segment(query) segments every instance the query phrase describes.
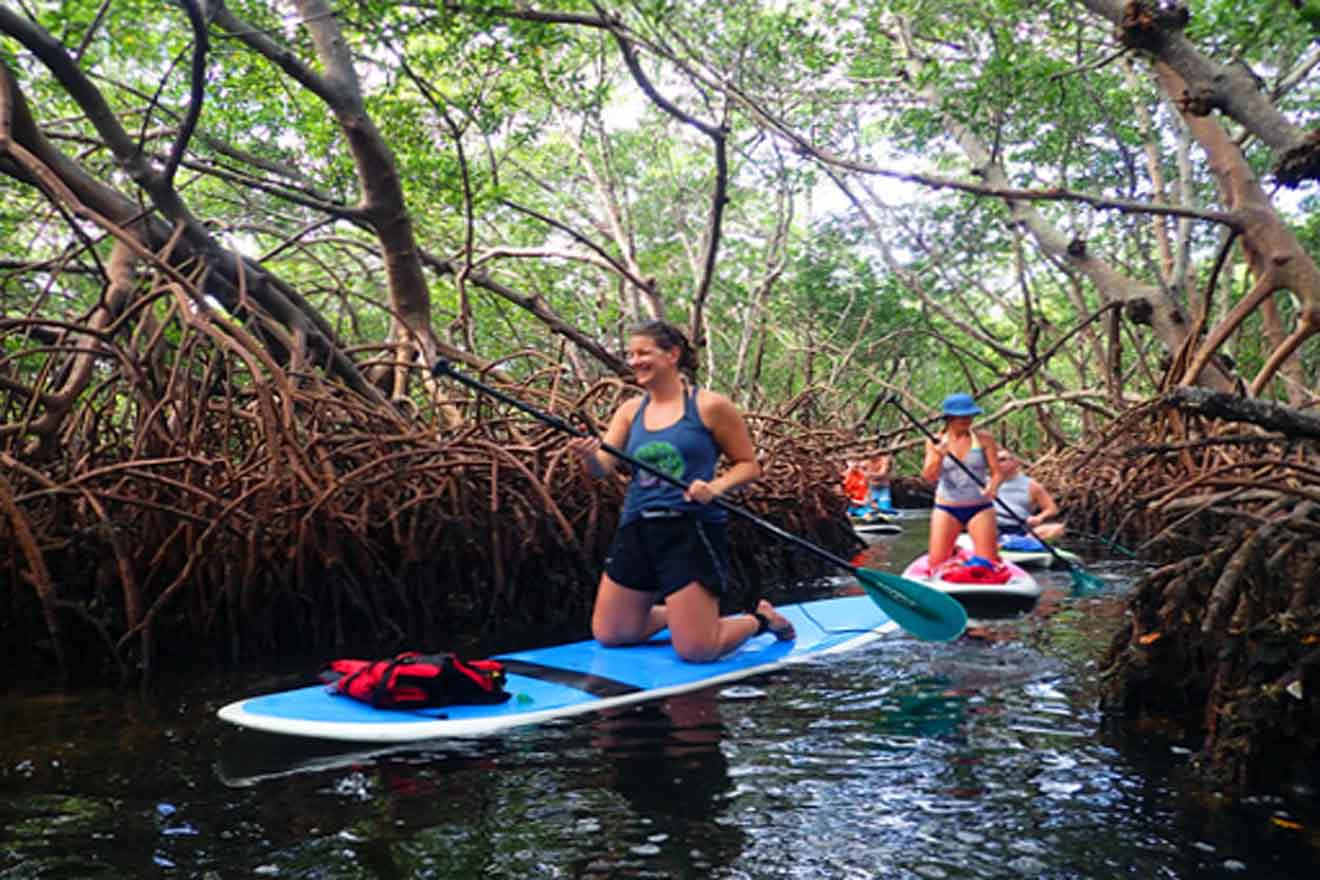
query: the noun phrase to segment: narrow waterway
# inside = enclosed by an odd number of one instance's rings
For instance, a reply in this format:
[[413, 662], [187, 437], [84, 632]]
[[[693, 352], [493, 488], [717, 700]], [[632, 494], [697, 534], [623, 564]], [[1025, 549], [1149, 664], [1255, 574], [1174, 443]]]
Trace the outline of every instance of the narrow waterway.
[[[408, 748], [355, 750], [237, 730], [214, 719], [215, 708], [239, 696], [307, 683], [307, 670], [276, 670], [237, 682], [219, 675], [147, 701], [118, 693], [0, 699], [0, 878], [468, 878], [613, 877], [750, 878], [1303, 878], [1320, 872], [1320, 814], [1316, 792], [1297, 785], [1233, 800], [1190, 783], [1186, 768], [1194, 745], [1104, 724], [1096, 711], [1093, 658], [1122, 614], [1121, 597], [1140, 565], [1096, 556], [1099, 545], [1075, 545], [1113, 592], [1072, 597], [1067, 573], [1050, 573], [1049, 613], [981, 628], [954, 644], [931, 645], [900, 636], [741, 684], [470, 742], [432, 742]], [[917, 517], [901, 537], [874, 539], [863, 564], [897, 570], [924, 547], [925, 522]], [[799, 592], [801, 598], [824, 596], [846, 585], [834, 580]]]

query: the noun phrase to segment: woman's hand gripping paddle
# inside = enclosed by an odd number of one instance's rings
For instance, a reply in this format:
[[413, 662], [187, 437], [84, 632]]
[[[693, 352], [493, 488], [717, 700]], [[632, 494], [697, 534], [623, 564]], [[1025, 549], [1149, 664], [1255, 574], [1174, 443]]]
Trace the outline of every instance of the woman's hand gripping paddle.
[[[828, 562], [850, 571], [857, 579], [870, 599], [904, 629], [923, 640], [947, 641], [958, 637], [964, 630], [967, 618], [964, 608], [953, 598], [928, 586], [885, 572], [860, 568], [804, 539], [786, 531], [737, 506], [716, 497], [712, 503], [805, 550]], [[551, 414], [539, 410], [526, 403], [456, 371], [447, 360], [437, 360], [432, 369], [434, 377], [446, 376], [510, 405], [565, 433], [577, 437], [588, 436], [586, 432]], [[602, 443], [601, 449], [619, 459], [681, 489], [688, 488], [683, 482], [611, 445]]]
[[[1078, 565], [1070, 561], [1039, 536], [1022, 517], [996, 495], [994, 502], [1020, 525], [1034, 538], [1061, 564], [1068, 570], [1073, 582], [1074, 591], [1079, 594], [1088, 595], [1103, 589], [1105, 585], [1101, 579], [1085, 571]], [[938, 440], [926, 426], [918, 420], [898, 402], [896, 395], [890, 394], [887, 400], [932, 442], [937, 444]], [[950, 453], [949, 455], [968, 477], [972, 479], [983, 490], [985, 485], [957, 456]]]

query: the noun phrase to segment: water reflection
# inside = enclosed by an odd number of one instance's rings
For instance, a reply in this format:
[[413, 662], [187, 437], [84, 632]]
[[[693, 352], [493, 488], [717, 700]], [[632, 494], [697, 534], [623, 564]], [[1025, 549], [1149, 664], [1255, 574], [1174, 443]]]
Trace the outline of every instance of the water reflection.
[[746, 834], [736, 825], [720, 821], [734, 788], [722, 743], [724, 735], [718, 692], [712, 689], [673, 697], [661, 703], [645, 705], [602, 715], [590, 724], [590, 743], [598, 751], [607, 773], [600, 782], [626, 799], [630, 808], [619, 844], [605, 847], [586, 863], [578, 877], [611, 877], [641, 872], [648, 876], [705, 876], [715, 868], [733, 864], [744, 848]]
[[919, 677], [896, 688], [886, 695], [886, 701], [875, 720], [875, 730], [885, 735], [932, 737], [949, 736], [957, 732], [968, 713], [968, 699], [972, 692], [954, 686], [950, 678], [940, 677]]
[[672, 697], [663, 702], [606, 714], [591, 723], [591, 744], [599, 750], [613, 772], [612, 787], [625, 796], [638, 811], [648, 815], [662, 814], [680, 817], [709, 817], [732, 786], [728, 776], [728, 763], [720, 748], [723, 730], [716, 691], [709, 690]]
[[[238, 731], [215, 720], [214, 709], [240, 692], [262, 689], [218, 679], [145, 701], [121, 694], [83, 694], [57, 698], [0, 697], [0, 878], [297, 878], [370, 880], [569, 877], [884, 878], [1302, 878], [1320, 872], [1320, 813], [1316, 791], [1303, 785], [1267, 790], [1237, 803], [1191, 781], [1186, 767], [1195, 745], [1163, 732], [1100, 726], [1091, 660], [1124, 614], [1116, 597], [1072, 598], [1067, 572], [1058, 574], [1055, 614], [1015, 622], [951, 644], [929, 645], [899, 635], [851, 653], [815, 660], [729, 687], [477, 740], [356, 749]], [[924, 548], [924, 533], [915, 526], [884, 544], [868, 567], [900, 566]], [[1087, 567], [1121, 586], [1133, 564], [1087, 557]]]

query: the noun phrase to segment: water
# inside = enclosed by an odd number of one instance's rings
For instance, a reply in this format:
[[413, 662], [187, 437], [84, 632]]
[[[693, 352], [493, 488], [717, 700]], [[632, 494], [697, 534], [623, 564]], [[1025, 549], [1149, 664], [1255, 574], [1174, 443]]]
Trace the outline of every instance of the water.
[[[1058, 878], [1307, 877], [1320, 868], [1320, 813], [1315, 792], [1298, 785], [1233, 801], [1189, 782], [1190, 745], [1152, 734], [1108, 732], [1096, 710], [1092, 656], [1121, 614], [1120, 594], [1133, 567], [1087, 562], [1115, 585], [1114, 595], [1068, 600], [1068, 575], [1053, 575], [1063, 609], [1052, 617], [987, 628], [953, 645], [929, 645], [901, 637], [732, 686], [482, 740], [371, 750], [280, 739], [224, 726], [213, 717], [216, 707], [241, 695], [305, 683], [306, 676], [283, 674], [238, 682], [216, 676], [182, 693], [144, 701], [116, 693], [6, 698], [0, 705], [0, 878], [596, 878]], [[897, 568], [923, 547], [920, 522], [908, 534], [874, 544], [866, 566]]]

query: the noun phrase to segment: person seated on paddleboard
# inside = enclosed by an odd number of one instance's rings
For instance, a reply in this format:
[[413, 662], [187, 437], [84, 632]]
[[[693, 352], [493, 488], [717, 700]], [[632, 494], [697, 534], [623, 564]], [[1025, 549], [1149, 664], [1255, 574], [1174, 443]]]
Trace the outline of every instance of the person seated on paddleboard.
[[866, 460], [863, 466], [867, 479], [870, 503], [873, 508], [882, 512], [893, 512], [891, 488], [892, 464], [892, 456], [884, 453], [879, 453]]
[[[936, 484], [935, 503], [931, 516], [928, 555], [928, 567], [933, 571], [953, 556], [958, 535], [966, 528], [973, 541], [975, 556], [992, 563], [998, 562], [998, 537], [993, 500], [1002, 480], [998, 467], [996, 443], [990, 433], [973, 430], [973, 418], [983, 412], [968, 393], [954, 393], [945, 398], [942, 404], [945, 427], [936, 444], [927, 439], [922, 474], [927, 482]], [[959, 461], [974, 475], [975, 479], [959, 466]]]
[[1000, 534], [1005, 537], [1027, 535], [1024, 522], [1041, 541], [1052, 541], [1062, 536], [1065, 530], [1063, 522], [1048, 522], [1059, 514], [1058, 505], [1044, 486], [1021, 470], [1020, 461], [1011, 450], [1001, 448], [996, 452], [999, 469], [1003, 477], [997, 496], [1000, 502], [1019, 516], [1016, 520], [1001, 508], [997, 508], [997, 523]]
[[849, 502], [849, 515], [856, 517], [864, 516], [868, 510], [868, 486], [866, 474], [860, 460], [848, 459], [842, 474], [842, 481], [843, 491]]
[[[592, 616], [592, 636], [603, 644], [613, 646], [640, 643], [667, 626], [678, 656], [692, 662], [711, 662], [759, 633], [770, 632], [783, 641], [796, 637], [791, 623], [763, 599], [753, 613], [721, 618], [718, 600], [728, 585], [729, 562], [725, 531], [728, 512], [711, 501], [759, 477], [762, 472], [743, 415], [725, 395], [688, 385], [683, 374], [694, 375], [698, 363], [695, 352], [681, 330], [663, 321], [649, 321], [632, 329], [626, 358], [644, 394], [626, 401], [614, 412], [603, 438], [578, 437], [568, 443], [591, 477], [611, 475], [618, 461], [601, 448], [602, 441], [677, 478], [688, 487], [684, 490], [635, 467], [599, 584]], [[732, 465], [716, 478], [716, 464], [722, 452]]]

